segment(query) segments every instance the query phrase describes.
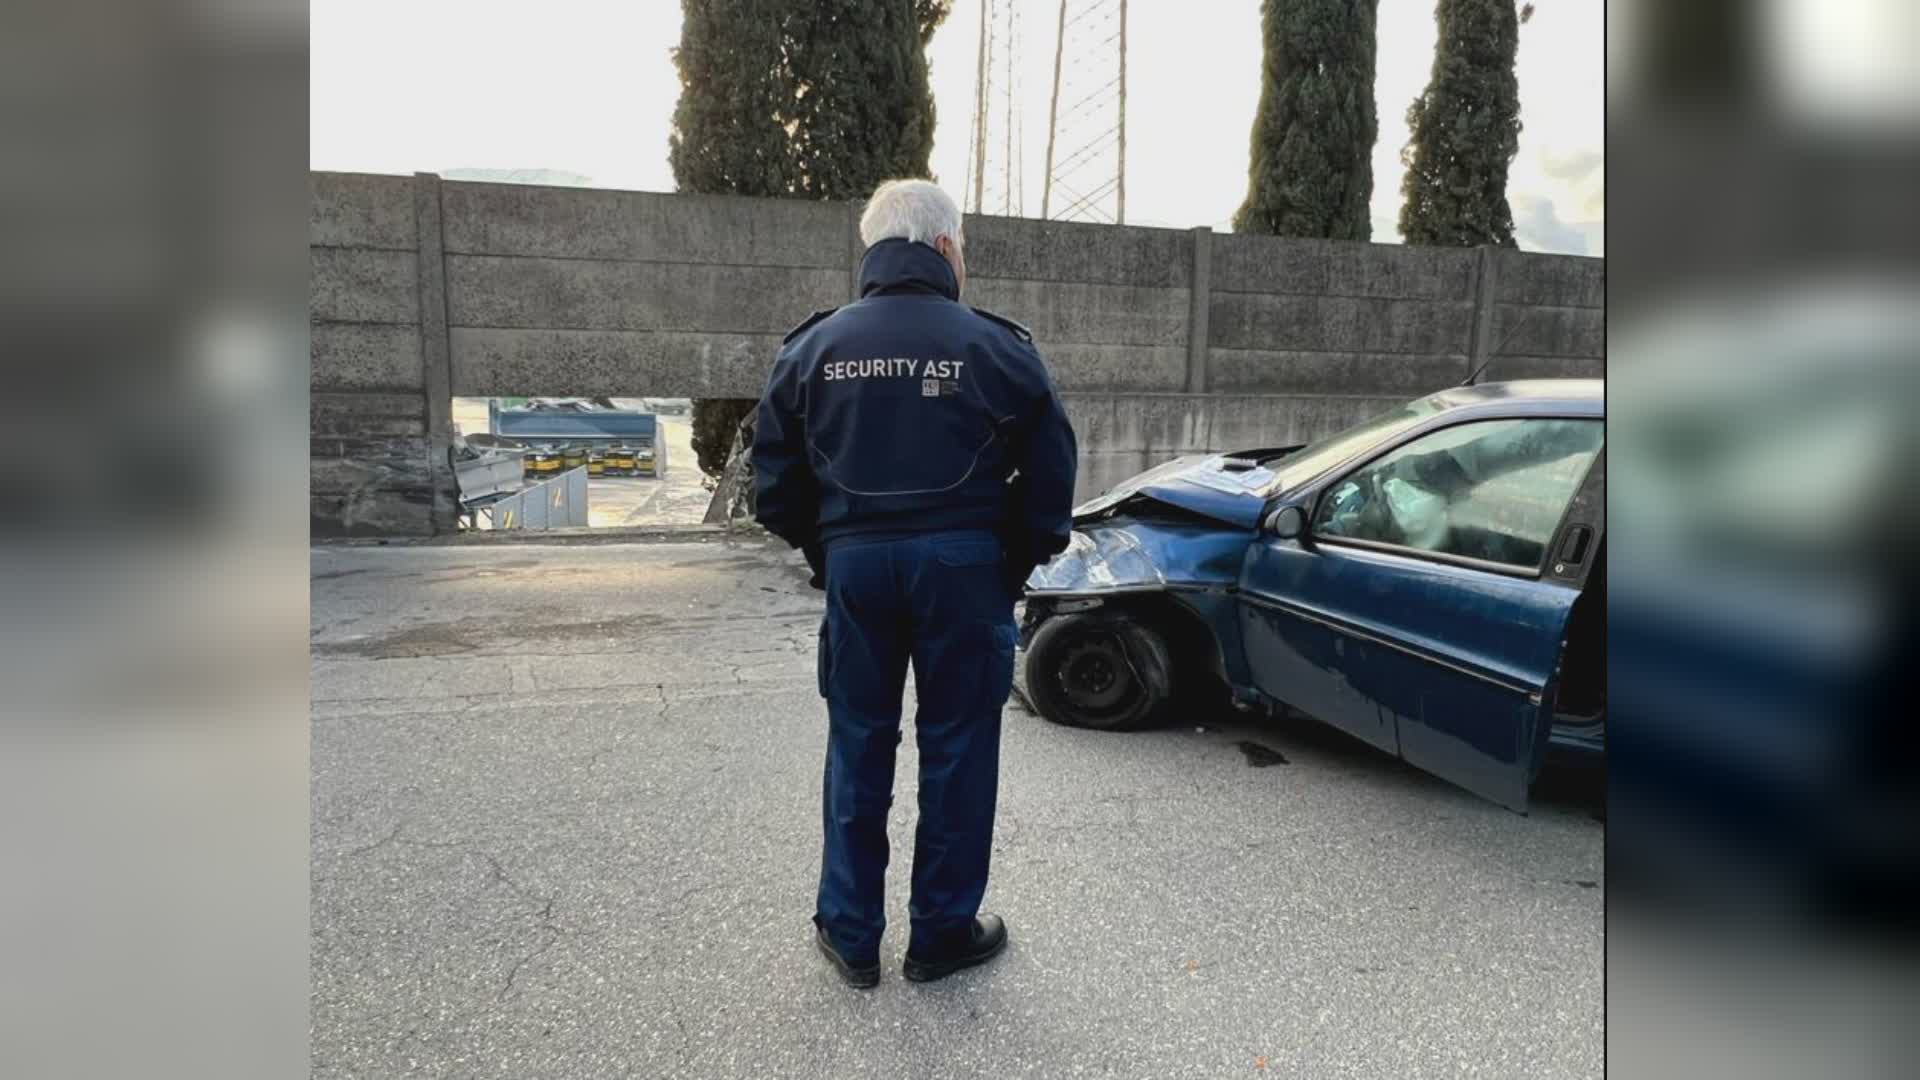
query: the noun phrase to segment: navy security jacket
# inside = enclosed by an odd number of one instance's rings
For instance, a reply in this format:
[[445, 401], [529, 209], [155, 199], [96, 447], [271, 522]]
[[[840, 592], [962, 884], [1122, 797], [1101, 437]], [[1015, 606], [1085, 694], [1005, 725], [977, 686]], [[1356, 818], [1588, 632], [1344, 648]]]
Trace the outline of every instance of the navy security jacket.
[[776, 358], [757, 416], [752, 453], [757, 519], [771, 532], [807, 552], [818, 570], [820, 546], [846, 535], [980, 528], [995, 531], [1007, 548], [1009, 570], [1021, 578], [1068, 543], [1077, 452], [1074, 435], [1029, 333], [1015, 322], [959, 304], [957, 280], [946, 260], [929, 245], [891, 238], [869, 247], [861, 264], [860, 301], [815, 315], [788, 334]]

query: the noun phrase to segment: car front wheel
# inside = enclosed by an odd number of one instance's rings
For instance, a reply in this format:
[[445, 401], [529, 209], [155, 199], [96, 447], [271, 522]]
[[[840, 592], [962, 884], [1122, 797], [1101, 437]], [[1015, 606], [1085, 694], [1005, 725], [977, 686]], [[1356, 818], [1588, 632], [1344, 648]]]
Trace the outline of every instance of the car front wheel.
[[1154, 628], [1124, 614], [1094, 612], [1050, 617], [1037, 628], [1026, 653], [1026, 688], [1037, 710], [1047, 719], [1064, 725], [1109, 731], [1132, 730], [1149, 726], [1159, 718], [1171, 696], [1172, 664], [1166, 641]]

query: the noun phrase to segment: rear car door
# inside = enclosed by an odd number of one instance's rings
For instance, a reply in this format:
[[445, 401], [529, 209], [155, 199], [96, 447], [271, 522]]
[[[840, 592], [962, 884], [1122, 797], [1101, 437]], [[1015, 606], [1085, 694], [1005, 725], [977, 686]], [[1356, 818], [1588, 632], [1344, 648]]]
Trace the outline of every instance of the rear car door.
[[1315, 488], [1301, 508], [1309, 516], [1307, 532], [1293, 540], [1263, 534], [1249, 549], [1241, 583], [1241, 621], [1249, 670], [1258, 689], [1492, 801], [1521, 810], [1545, 749], [1550, 723], [1548, 707], [1559, 648], [1580, 585], [1547, 572], [1571, 503], [1603, 447], [1604, 427], [1598, 418], [1527, 417], [1467, 421], [1417, 435]]

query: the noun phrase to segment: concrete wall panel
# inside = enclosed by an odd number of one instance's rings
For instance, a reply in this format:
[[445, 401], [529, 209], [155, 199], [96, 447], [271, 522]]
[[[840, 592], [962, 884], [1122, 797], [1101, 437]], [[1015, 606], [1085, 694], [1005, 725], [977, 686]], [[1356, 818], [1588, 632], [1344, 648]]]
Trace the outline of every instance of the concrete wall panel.
[[1465, 355], [1430, 356], [1386, 353], [1334, 353], [1224, 349], [1216, 347], [1209, 352], [1210, 389], [1217, 393], [1398, 396], [1407, 400], [1462, 381], [1469, 369]]
[[[1304, 400], [1287, 397], [1252, 396], [1230, 398], [1210, 395], [1202, 400], [1208, 403], [1208, 443], [1202, 449], [1216, 452], [1285, 445], [1301, 441], [1294, 429], [1297, 413]], [[1303, 402], [1310, 406], [1323, 400], [1309, 397]]]
[[454, 253], [680, 262], [770, 267], [844, 268], [849, 248], [847, 204], [446, 181], [442, 189], [447, 251]]
[[1081, 449], [1075, 500], [1086, 500], [1145, 469], [1183, 455], [1304, 443], [1323, 438], [1404, 403], [1404, 398], [1295, 396], [1143, 395], [1063, 394], [1063, 401], [1078, 436]]
[[412, 177], [333, 173], [310, 173], [309, 244], [414, 251], [417, 242]]
[[1605, 378], [1605, 360], [1597, 357], [1503, 355], [1493, 359], [1480, 381], [1497, 381], [1544, 378]]
[[358, 537], [431, 535], [431, 495], [425, 491], [395, 491], [361, 487], [345, 493], [310, 493], [310, 537], [321, 540]]
[[310, 493], [340, 495], [366, 490], [379, 490], [399, 492], [425, 491], [427, 470], [426, 441], [422, 437], [412, 439], [394, 438], [355, 446], [352, 457], [338, 456], [316, 459], [310, 473]]
[[449, 256], [447, 261], [450, 319], [452, 326], [703, 331], [714, 333], [784, 333], [813, 310], [842, 305], [847, 282], [839, 270], [595, 261], [568, 259]]
[[1213, 294], [1210, 311], [1211, 347], [1265, 350], [1380, 352], [1425, 355], [1467, 355], [1473, 318], [1472, 304], [1325, 296], [1269, 295], [1243, 293]]
[[416, 255], [412, 252], [345, 248], [311, 247], [310, 252], [310, 318], [317, 322], [418, 323]]
[[970, 215], [965, 219], [965, 255], [970, 276], [1045, 281], [1129, 285], [1168, 288], [1188, 288], [1192, 277], [1192, 240], [1186, 231], [1135, 227], [1121, 228], [1088, 224]]
[[424, 384], [419, 326], [408, 323], [383, 324], [322, 322], [311, 325], [311, 386], [316, 390], [421, 390]]
[[1495, 307], [1493, 325], [1493, 356], [1530, 355], [1599, 359], [1605, 355], [1605, 313], [1603, 309], [1558, 307], [1524, 307], [1502, 304]]
[[1503, 250], [1495, 253], [1496, 279], [1495, 299], [1501, 303], [1603, 308], [1605, 304], [1605, 263], [1598, 259]]
[[763, 389], [782, 335], [712, 334], [694, 332], [465, 328], [455, 327], [451, 333], [454, 396], [561, 396], [758, 397]]
[[1404, 403], [1405, 398], [1342, 397], [1336, 396], [1258, 396], [1230, 398], [1210, 397], [1210, 440], [1213, 449], [1224, 450], [1290, 445], [1316, 441]]
[[1215, 294], [1236, 292], [1323, 295], [1405, 299], [1468, 300], [1472, 299], [1475, 253], [1462, 250], [1375, 245], [1353, 242], [1288, 239], [1246, 234], [1219, 234], [1211, 241], [1212, 289]]
[[310, 396], [310, 467], [311, 533], [317, 537], [364, 535], [417, 535], [431, 532], [432, 481], [423, 397], [419, 394], [337, 393], [314, 392]]
[[1210, 398], [1182, 394], [1178, 395], [1131, 395], [1114, 397], [1116, 449], [1138, 449], [1152, 459], [1165, 459], [1204, 451], [1209, 445]]
[[423, 400], [419, 394], [399, 393], [355, 393], [311, 392], [309, 396], [310, 416], [310, 431], [315, 438], [349, 439], [374, 432], [376, 428], [389, 428], [393, 434], [424, 434], [425, 413]]
[[1186, 350], [1177, 346], [1140, 346], [1101, 344], [1041, 344], [1041, 353], [1056, 386], [1063, 391], [1146, 392], [1178, 392], [1184, 388], [1186, 375]]
[[1467, 301], [1474, 297], [1474, 253], [1436, 248], [1337, 243], [1328, 251], [1328, 294], [1344, 296]]
[[1075, 482], [1075, 505], [1102, 494], [1116, 485], [1152, 466], [1146, 455], [1139, 451], [1083, 451], [1078, 458]]
[[1189, 297], [1187, 290], [1115, 285], [1065, 283], [969, 277], [967, 302], [1027, 325], [1042, 349], [1059, 344], [1098, 344], [1185, 347]]

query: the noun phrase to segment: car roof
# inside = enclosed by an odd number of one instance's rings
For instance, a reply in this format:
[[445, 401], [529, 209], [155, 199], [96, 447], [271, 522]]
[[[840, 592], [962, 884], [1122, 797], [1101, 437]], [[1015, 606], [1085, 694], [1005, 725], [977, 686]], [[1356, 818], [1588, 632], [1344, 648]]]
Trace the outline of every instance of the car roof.
[[1486, 383], [1449, 388], [1431, 396], [1444, 410], [1466, 409], [1505, 412], [1522, 415], [1564, 412], [1576, 415], [1605, 416], [1605, 383], [1603, 379], [1536, 379]]

